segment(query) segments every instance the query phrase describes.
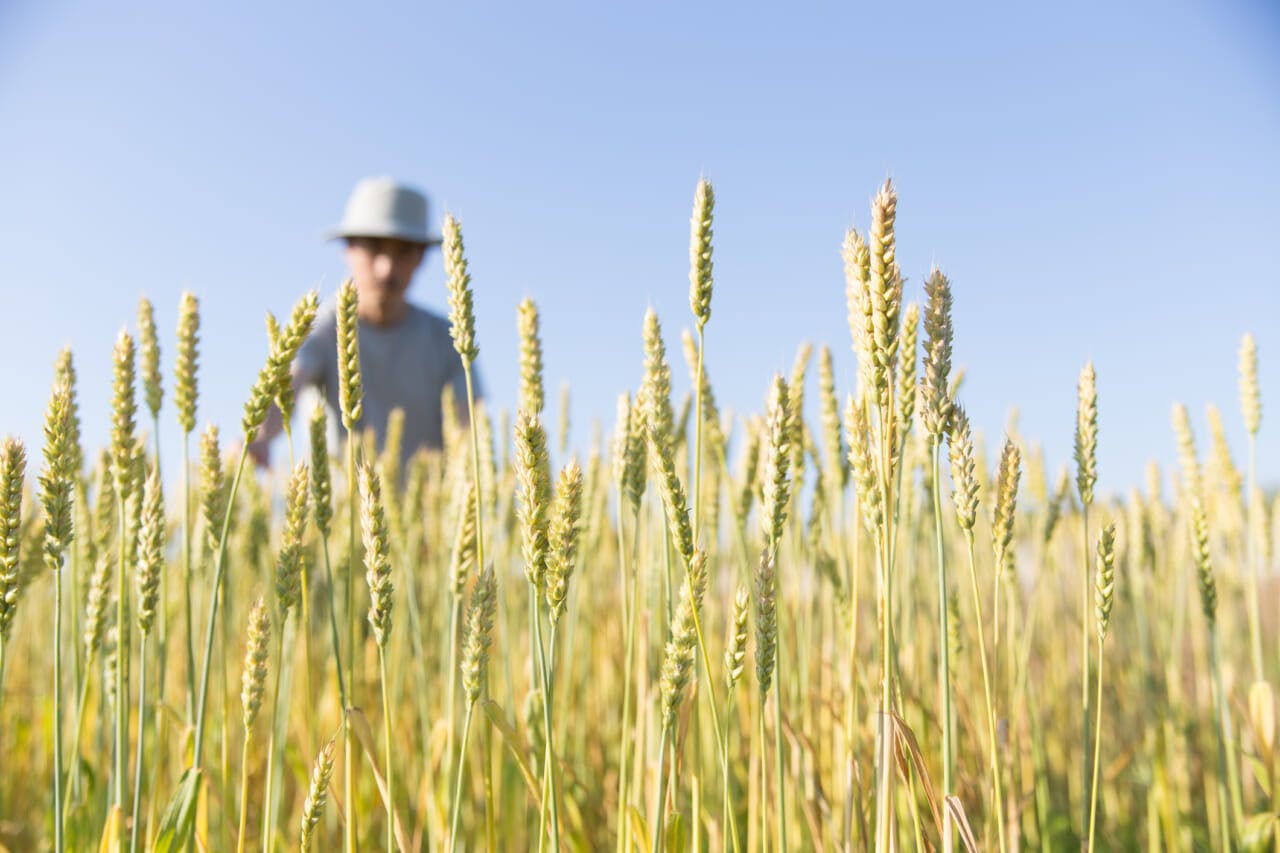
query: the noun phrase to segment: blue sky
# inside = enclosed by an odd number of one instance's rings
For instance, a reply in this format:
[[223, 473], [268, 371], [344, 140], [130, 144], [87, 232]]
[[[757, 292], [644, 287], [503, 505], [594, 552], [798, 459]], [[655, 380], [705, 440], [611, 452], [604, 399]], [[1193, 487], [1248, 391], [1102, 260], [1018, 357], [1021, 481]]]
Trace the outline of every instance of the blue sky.
[[[1238, 457], [1245, 452], [1236, 395], [1236, 347], [1245, 330], [1257, 334], [1262, 360], [1264, 416], [1259, 466], [1267, 481], [1280, 482], [1273, 403], [1280, 388], [1280, 11], [1264, 2], [778, 4], [370, 4], [341, 11], [304, 3], [114, 4], [9, 2], [0, 5], [0, 303], [0, 363], [6, 364], [0, 429], [36, 444], [56, 350], [71, 343], [78, 361], [87, 441], [106, 440], [111, 343], [144, 292], [155, 301], [169, 369], [178, 294], [190, 288], [203, 299], [201, 416], [234, 433], [244, 397], [265, 354], [264, 311], [283, 312], [311, 286], [329, 295], [345, 273], [338, 248], [321, 240], [359, 176], [388, 173], [417, 183], [461, 218], [474, 277], [482, 374], [499, 405], [516, 398], [516, 303], [531, 295], [542, 309], [548, 389], [571, 382], [575, 439], [586, 440], [593, 416], [609, 425], [616, 395], [641, 375], [640, 319], [652, 304], [664, 322], [679, 392], [688, 386], [678, 331], [691, 324], [687, 302], [688, 220], [695, 180], [704, 172], [716, 185], [715, 291], [706, 358], [722, 407], [758, 410], [773, 370], [787, 370], [801, 341], [832, 345], [844, 390], [854, 383], [838, 247], [849, 224], [867, 225], [870, 197], [887, 175], [899, 185], [899, 257], [914, 299], [932, 262], [941, 265], [955, 285], [956, 362], [966, 368], [965, 402], [992, 442], [1016, 403], [1023, 435], [1043, 442], [1053, 468], [1069, 459], [1078, 369], [1092, 358], [1099, 372], [1102, 486], [1118, 490], [1138, 481], [1147, 458], [1175, 459], [1168, 415], [1173, 401], [1188, 403], [1205, 446], [1204, 405], [1222, 407]], [[433, 255], [412, 291], [421, 305], [444, 309], [443, 271]], [[178, 436], [169, 407], [161, 440], [172, 450]]]

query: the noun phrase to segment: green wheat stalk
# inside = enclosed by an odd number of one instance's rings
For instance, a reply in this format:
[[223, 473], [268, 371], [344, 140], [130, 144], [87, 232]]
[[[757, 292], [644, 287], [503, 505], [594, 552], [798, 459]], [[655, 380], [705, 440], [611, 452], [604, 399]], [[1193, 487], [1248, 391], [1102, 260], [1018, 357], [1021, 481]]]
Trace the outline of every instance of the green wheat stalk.
[[[936, 567], [938, 580], [939, 692], [941, 698], [943, 790], [944, 798], [954, 793], [954, 729], [951, 694], [950, 633], [948, 603], [951, 599], [948, 587], [942, 521], [941, 475], [941, 447], [952, 421], [953, 404], [948, 392], [952, 345], [951, 296], [950, 282], [939, 269], [933, 268], [925, 284], [927, 302], [924, 320], [926, 335], [925, 352], [920, 390], [922, 404], [921, 419], [928, 440]], [[944, 832], [944, 846], [948, 851], [952, 848], [951, 823], [947, 817]]]
[[63, 567], [66, 550], [72, 538], [72, 504], [75, 473], [72, 469], [71, 394], [68, 379], [64, 376], [55, 384], [46, 412], [44, 427], [44, 468], [39, 478], [40, 500], [44, 515], [44, 564], [53, 573], [55, 594], [53, 637], [54, 661], [53, 686], [54, 716], [53, 736], [54, 776], [54, 809], [55, 850], [59, 853], [64, 849], [64, 827], [61, 807], [62, 745], [62, 652], [61, 643]]
[[954, 487], [953, 498], [958, 524], [965, 538], [969, 560], [971, 587], [974, 606], [974, 620], [978, 636], [978, 654], [982, 673], [989, 748], [990, 771], [999, 850], [1006, 849], [1003, 809], [1002, 775], [996, 732], [995, 707], [985, 639], [983, 612], [977, 572], [975, 549], [975, 530], [979, 493], [973, 442], [968, 419], [963, 409], [957, 405], [952, 410], [950, 435], [948, 439], [951, 474]]
[[288, 720], [288, 696], [281, 709], [281, 686], [284, 670], [285, 631], [289, 615], [300, 605], [302, 578], [305, 574], [303, 541], [308, 507], [308, 469], [306, 463], [300, 462], [294, 467], [286, 487], [284, 510], [284, 528], [275, 562], [275, 596], [278, 613], [277, 656], [274, 677], [267, 749], [266, 785], [262, 839], [264, 849], [271, 847], [273, 804], [275, 796], [274, 772], [278, 753], [284, 749], [284, 743], [276, 744], [276, 733], [282, 720]]
[[[118, 335], [113, 355], [113, 390], [111, 444], [111, 469], [116, 498], [118, 530], [116, 574], [117, 601], [116, 620], [118, 643], [117, 658], [122, 661], [129, 661], [129, 633], [125, 626], [127, 602], [125, 573], [128, 562], [128, 537], [126, 505], [134, 484], [132, 475], [136, 403], [134, 398], [135, 368], [135, 347], [133, 338], [123, 329]], [[115, 669], [115, 720], [113, 788], [112, 809], [122, 820], [127, 796], [127, 725], [129, 708], [126, 665], [117, 665]], [[124, 837], [121, 833], [120, 846], [124, 849]]]
[[368, 620], [373, 630], [378, 652], [383, 713], [386, 783], [387, 834], [386, 841], [388, 850], [394, 849], [394, 778], [391, 745], [392, 724], [386, 663], [386, 647], [392, 624], [393, 598], [394, 587], [391, 580], [390, 550], [388, 533], [379, 477], [372, 465], [365, 463], [360, 470], [360, 514], [366, 576], [370, 597]]
[[[485, 569], [484, 519], [481, 470], [480, 431], [480, 413], [477, 409], [473, 368], [479, 349], [476, 340], [473, 298], [460, 225], [450, 213], [446, 217], [442, 232], [450, 309], [450, 329], [455, 349], [462, 362], [467, 393], [468, 421], [472, 450], [472, 481], [475, 485], [474, 501], [476, 566]], [[496, 843], [495, 821], [491, 772], [491, 752], [486, 728], [482, 731], [485, 755], [486, 835], [491, 849]], [[454, 707], [451, 700], [449, 730], [452, 737]], [[450, 672], [451, 686], [454, 675]], [[455, 638], [451, 632], [451, 644]]]
[[467, 743], [474, 707], [481, 695], [487, 669], [496, 594], [496, 580], [492, 568], [487, 568], [479, 574], [473, 592], [468, 616], [462, 666], [462, 675], [466, 705], [462, 737], [459, 753], [452, 808], [450, 839], [450, 852], [457, 849], [459, 809], [462, 793], [462, 784]]
[[[354, 567], [357, 562], [357, 518], [356, 481], [357, 427], [363, 412], [363, 391], [360, 365], [358, 331], [358, 292], [353, 280], [347, 278], [338, 290], [336, 306], [336, 328], [339, 381], [339, 408], [347, 439], [348, 531], [349, 546], [346, 585], [347, 633], [347, 686], [354, 693], [354, 661], [356, 654], [355, 644]], [[347, 853], [356, 853], [355, 771], [354, 766], [355, 752], [349, 715], [344, 728], [344, 798], [345, 818], [344, 848]]]
[[186, 708], [188, 723], [194, 722], [195, 713], [196, 673], [194, 642], [195, 634], [192, 609], [192, 591], [191, 528], [193, 523], [191, 505], [189, 438], [196, 425], [196, 406], [198, 395], [197, 371], [198, 367], [199, 322], [198, 301], [192, 293], [184, 292], [181, 298], [178, 323], [174, 386], [175, 409], [182, 434], [182, 448], [183, 460], [181, 477], [182, 499], [182, 547], [186, 652], [187, 695]]
[[1087, 363], [1081, 372], [1078, 384], [1078, 403], [1074, 445], [1077, 490], [1081, 503], [1084, 565], [1081, 576], [1081, 743], [1082, 755], [1081, 776], [1082, 808], [1085, 813], [1082, 826], [1087, 825], [1089, 807], [1085, 795], [1090, 781], [1090, 698], [1089, 689], [1090, 675], [1089, 630], [1090, 586], [1088, 556], [1090, 550], [1089, 521], [1089, 510], [1093, 500], [1093, 491], [1096, 480], [1097, 411], [1096, 376], [1092, 363]]
[[271, 629], [270, 614], [264, 599], [259, 596], [251, 610], [247, 627], [242, 679], [241, 697], [244, 738], [242, 749], [239, 822], [237, 840], [237, 853], [243, 853], [247, 822], [249, 761], [253, 727], [261, 708], [268, 670], [269, 645]]
[[[1262, 510], [1254, 496], [1256, 488], [1256, 441], [1261, 421], [1261, 406], [1256, 343], [1251, 333], [1242, 338], [1239, 351], [1239, 393], [1243, 418], [1248, 434], [1248, 493], [1247, 516], [1250, 530], [1257, 524], [1254, 519]], [[1251, 650], [1255, 682], [1264, 680], [1258, 576], [1260, 569], [1257, 558], [1255, 536], [1245, 535]]]
[[1103, 649], [1114, 601], [1115, 570], [1115, 523], [1103, 527], [1098, 543], [1095, 582], [1095, 625], [1097, 634], [1098, 662], [1093, 768], [1089, 806], [1088, 839], [1085, 850], [1093, 851], [1096, 831], [1101, 742], [1102, 695], [1103, 673]]

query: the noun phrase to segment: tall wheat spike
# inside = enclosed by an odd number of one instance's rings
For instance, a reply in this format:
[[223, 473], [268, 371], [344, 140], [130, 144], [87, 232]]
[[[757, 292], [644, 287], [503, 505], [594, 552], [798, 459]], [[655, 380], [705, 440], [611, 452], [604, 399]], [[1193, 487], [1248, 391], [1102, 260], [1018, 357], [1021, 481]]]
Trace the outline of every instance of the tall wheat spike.
[[1116, 553], [1115, 549], [1116, 527], [1114, 522], [1102, 528], [1098, 543], [1095, 579], [1095, 626], [1098, 642], [1098, 666], [1096, 703], [1096, 719], [1094, 741], [1093, 773], [1089, 803], [1088, 839], [1085, 850], [1093, 850], [1096, 835], [1101, 737], [1103, 668], [1103, 648], [1114, 602], [1115, 568]]
[[199, 325], [198, 300], [193, 294], [184, 291], [180, 302], [174, 387], [175, 411], [184, 434], [194, 431], [196, 423], [196, 409], [198, 394], [197, 372], [198, 368]]
[[[1089, 511], [1093, 501], [1093, 492], [1097, 477], [1096, 453], [1098, 432], [1096, 378], [1093, 364], [1089, 361], [1081, 371], [1077, 388], [1077, 415], [1074, 439], [1074, 458], [1076, 465], [1076, 483], [1082, 509], [1082, 554], [1088, 555], [1090, 546]], [[1081, 576], [1081, 732], [1081, 756], [1082, 828], [1089, 823], [1089, 806], [1082, 793], [1089, 788], [1090, 772], [1090, 666], [1088, 617], [1090, 601], [1090, 586], [1088, 561], [1086, 556]]]
[[21, 590], [19, 574], [21, 555], [22, 502], [26, 462], [25, 447], [20, 440], [7, 436], [0, 445], [0, 703], [3, 699], [4, 676], [9, 640]]
[[710, 307], [713, 283], [712, 238], [715, 195], [710, 181], [704, 177], [697, 182], [691, 219], [690, 256], [690, 306], [700, 333], [709, 320], [711, 311]]
[[358, 292], [354, 281], [348, 279], [339, 288], [337, 297], [336, 324], [338, 356], [340, 405], [343, 425], [348, 431], [354, 430], [363, 415], [363, 392], [358, 339]]
[[154, 308], [149, 300], [144, 297], [139, 300], [138, 313], [138, 334], [141, 378], [143, 383], [144, 397], [147, 407], [153, 418], [158, 417], [163, 397], [163, 391], [160, 364], [160, 351], [154, 315]]
[[130, 654], [126, 616], [127, 602], [125, 579], [128, 545], [126, 505], [133, 488], [134, 435], [136, 406], [135, 395], [135, 348], [133, 338], [123, 329], [117, 337], [113, 355], [113, 383], [111, 449], [111, 469], [116, 498], [118, 523], [116, 577], [117, 600], [116, 615], [118, 664], [114, 670], [115, 724], [112, 810], [122, 820], [128, 793], [126, 776], [128, 745], [126, 728], [128, 717], [128, 692], [126, 676]]
[[[65, 553], [71, 544], [75, 530], [74, 518], [83, 460], [79, 439], [79, 426], [74, 391], [74, 373], [69, 350], [63, 350], [55, 369], [55, 378], [44, 421], [44, 467], [38, 479], [40, 502], [44, 517], [43, 552], [45, 566], [55, 573], [56, 599], [61, 595], [61, 570], [65, 562]], [[0, 615], [5, 609], [4, 595], [0, 593]], [[56, 676], [55, 685], [61, 685], [61, 678]], [[73, 577], [72, 589], [73, 595], [76, 588]], [[60, 721], [55, 730], [61, 733]], [[60, 618], [55, 618], [56, 624], [60, 625]], [[10, 452], [6, 442], [6, 455]], [[55, 652], [55, 665], [59, 656]], [[0, 589], [5, 585], [0, 579]]]
[[475, 334], [475, 325], [471, 279], [465, 255], [465, 249], [460, 225], [452, 213], [447, 213], [442, 228], [443, 249], [450, 311], [450, 329], [454, 347], [464, 362], [469, 364], [475, 361], [479, 351]]
[[519, 410], [534, 415], [541, 415], [545, 401], [543, 374], [542, 345], [539, 332], [540, 324], [538, 309], [531, 299], [525, 298], [518, 307], [518, 329], [520, 344], [520, 383]]
[[1258, 360], [1256, 343], [1252, 334], [1244, 334], [1239, 351], [1239, 376], [1238, 383], [1241, 409], [1245, 426], [1249, 436], [1248, 447], [1248, 472], [1246, 518], [1248, 531], [1245, 535], [1246, 547], [1249, 618], [1255, 683], [1264, 683], [1260, 597], [1258, 588], [1260, 568], [1257, 551], [1258, 536], [1253, 531], [1264, 526], [1262, 521], [1263, 507], [1260, 500], [1255, 497], [1257, 491], [1256, 458], [1256, 443], [1262, 416], [1258, 370]]

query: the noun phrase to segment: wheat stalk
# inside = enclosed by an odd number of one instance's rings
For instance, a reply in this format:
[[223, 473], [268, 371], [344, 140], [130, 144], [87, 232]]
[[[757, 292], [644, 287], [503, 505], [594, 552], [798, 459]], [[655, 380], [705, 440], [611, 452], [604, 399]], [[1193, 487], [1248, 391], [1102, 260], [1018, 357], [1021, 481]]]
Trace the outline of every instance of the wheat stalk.
[[538, 682], [536, 689], [541, 691], [544, 752], [542, 790], [547, 793], [548, 809], [542, 811], [539, 839], [540, 848], [545, 842], [545, 817], [549, 809], [554, 850], [559, 848], [559, 811], [550, 694], [550, 674], [542, 633], [539, 601], [544, 590], [549, 553], [548, 522], [550, 490], [545, 432], [536, 414], [521, 410], [516, 426], [515, 470], [520, 489], [521, 548], [526, 578], [529, 582], [530, 641], [534, 651]]
[[896, 238], [895, 231], [897, 196], [891, 181], [887, 179], [872, 202], [872, 217], [868, 243], [869, 271], [867, 286], [870, 299], [871, 339], [871, 381], [882, 413], [887, 423], [892, 393], [892, 381], [899, 345], [899, 318], [902, 283], [896, 260]]
[[459, 807], [461, 799], [462, 780], [468, 736], [474, 707], [480, 697], [486, 676], [496, 596], [496, 581], [492, 568], [485, 568], [477, 578], [467, 618], [466, 639], [463, 653], [462, 676], [467, 705], [464, 721], [453, 800], [450, 836], [450, 851], [457, 849]]
[[1074, 444], [1074, 457], [1076, 465], [1076, 483], [1082, 509], [1082, 527], [1084, 564], [1081, 577], [1081, 750], [1081, 779], [1083, 826], [1088, 822], [1088, 803], [1082, 799], [1090, 781], [1090, 700], [1089, 696], [1090, 668], [1088, 615], [1090, 594], [1089, 568], [1087, 556], [1090, 550], [1089, 515], [1096, 480], [1097, 412], [1096, 375], [1091, 361], [1081, 371], [1077, 388], [1078, 403]]
[[[677, 713], [696, 660], [698, 638], [695, 623], [696, 613], [701, 604], [701, 594], [697, 587], [705, 584], [705, 554], [699, 550], [692, 556], [690, 567], [691, 583], [696, 584], [690, 596], [680, 598], [665, 651], [660, 676], [661, 700], [661, 734], [657, 770], [659, 782], [653, 825], [653, 853], [660, 851], [664, 837], [665, 815], [668, 778], [665, 768], [668, 749], [674, 737]], [[698, 581], [692, 580], [694, 576], [701, 577]]]
[[[271, 839], [275, 797], [274, 773], [278, 752], [284, 748], [284, 743], [277, 745], [276, 733], [283, 719], [287, 719], [288, 703], [287, 695], [282, 713], [280, 693], [284, 667], [285, 631], [290, 611], [298, 607], [301, 597], [301, 584], [305, 570], [304, 563], [303, 538], [307, 513], [308, 483], [308, 470], [306, 464], [300, 462], [294, 467], [286, 487], [284, 525], [280, 545], [275, 562], [274, 582], [279, 631], [277, 637], [277, 659], [272, 697], [269, 732], [267, 746], [266, 791], [262, 832], [264, 847], [269, 848]], [[302, 629], [307, 630], [305, 620]]]
[[117, 659], [125, 662], [115, 667], [115, 757], [112, 808], [122, 818], [128, 792], [126, 775], [128, 746], [126, 729], [128, 717], [127, 662], [130, 656], [126, 616], [125, 573], [127, 562], [128, 535], [126, 519], [126, 504], [133, 486], [133, 461], [136, 403], [134, 398], [135, 368], [135, 348], [133, 338], [123, 329], [117, 337], [113, 355], [113, 387], [111, 443], [111, 469], [116, 498], [118, 527], [116, 624], [118, 631]]
[[310, 478], [311, 500], [316, 528], [321, 536], [323, 557], [325, 568], [325, 581], [329, 596], [329, 618], [331, 638], [331, 651], [333, 658], [340, 705], [345, 716], [348, 705], [347, 693], [341, 656], [335, 588], [328, 544], [333, 518], [332, 486], [327, 438], [327, 418], [325, 404], [319, 400], [312, 412], [309, 424], [311, 455]]
[[183, 292], [180, 302], [173, 392], [175, 410], [182, 433], [182, 463], [181, 478], [182, 500], [182, 543], [184, 598], [184, 618], [187, 685], [186, 709], [188, 722], [194, 721], [194, 706], [196, 687], [196, 674], [194, 644], [195, 635], [192, 608], [191, 528], [193, 523], [191, 508], [189, 436], [196, 426], [196, 409], [198, 393], [197, 371], [198, 367], [199, 323], [198, 301], [192, 293]]
[[[762, 494], [762, 530], [769, 556], [770, 575], [777, 556], [791, 494], [790, 464], [793, 435], [791, 424], [793, 417], [788, 385], [780, 375], [775, 374], [766, 404], [766, 440], [763, 447]], [[786, 847], [785, 787], [781, 738], [781, 699], [779, 690], [773, 693], [775, 725], [775, 785], [778, 815], [778, 843], [780, 850]], [[777, 670], [779, 656], [775, 612], [764, 623], [764, 630], [773, 634], [771, 661], [772, 669]], [[769, 690], [772, 672], [760, 672], [760, 698], [762, 707]], [[777, 588], [768, 592], [769, 609], [776, 610]], [[767, 596], [758, 586], [757, 597], [763, 599]], [[770, 579], [757, 577], [761, 583]], [[762, 632], [757, 629], [758, 642]], [[771, 582], [776, 586], [776, 575]]]
[[[643, 414], [627, 392], [618, 396], [615, 429], [612, 446], [611, 469], [617, 492], [618, 514], [618, 554], [620, 586], [623, 601], [624, 641], [622, 720], [619, 750], [617, 842], [616, 853], [630, 849], [630, 823], [624, 814], [629, 801], [629, 775], [632, 703], [636, 608], [636, 561], [634, 553], [628, 551], [624, 507], [630, 507], [633, 524], [633, 544], [639, 540], [639, 513], [645, 485], [646, 467], [646, 450], [643, 429]], [[627, 565], [630, 553], [631, 573]]]
[[[358, 293], [354, 280], [348, 279], [338, 289], [336, 304], [336, 330], [339, 376], [339, 408], [347, 436], [348, 532], [348, 567], [346, 575], [347, 643], [347, 684], [351, 691], [355, 691], [355, 627], [356, 619], [354, 577], [357, 560], [357, 502], [354, 497], [357, 489], [357, 453], [356, 428], [363, 414], [363, 390], [359, 352]], [[344, 850], [348, 853], [356, 853], [355, 766], [354, 739], [348, 718], [344, 727], [344, 797], [345, 819]]]
[[1251, 333], [1242, 337], [1239, 352], [1239, 378], [1238, 383], [1241, 409], [1248, 436], [1248, 489], [1246, 513], [1249, 532], [1246, 536], [1246, 551], [1251, 648], [1255, 682], [1262, 682], [1264, 678], [1261, 632], [1261, 617], [1258, 586], [1259, 567], [1256, 548], [1257, 537], [1252, 534], [1253, 527], [1260, 525], [1261, 503], [1255, 499], [1256, 483], [1256, 443], [1261, 421], [1261, 406], [1256, 343]]
[[[484, 518], [483, 506], [485, 482], [481, 475], [482, 463], [482, 446], [491, 450], [491, 438], [481, 442], [481, 431], [486, 420], [477, 408], [474, 384], [473, 365], [479, 351], [476, 341], [472, 291], [460, 226], [455, 218], [449, 213], [442, 228], [450, 310], [451, 334], [455, 348], [462, 361], [467, 392], [468, 413], [472, 450], [472, 480], [475, 485], [473, 497], [474, 507], [476, 564], [485, 567]], [[484, 739], [486, 758], [485, 766], [486, 790], [486, 834], [491, 847], [495, 842], [494, 807], [490, 793], [492, 789], [489, 741], [486, 735]], [[454, 728], [452, 693], [454, 676], [451, 668], [450, 679], [449, 738], [451, 744]], [[456, 633], [450, 633], [451, 649], [456, 642]]]
[[[931, 489], [933, 507], [935, 558], [938, 581], [939, 656], [938, 661], [939, 693], [942, 706], [942, 757], [944, 797], [951, 796], [954, 789], [954, 730], [951, 696], [951, 639], [952, 627], [948, 605], [952, 599], [948, 587], [942, 521], [941, 475], [941, 445], [951, 423], [954, 403], [947, 393], [952, 345], [951, 296], [950, 281], [935, 266], [925, 283], [927, 298], [924, 320], [925, 334], [923, 374], [919, 387], [921, 424], [924, 428], [929, 446]], [[944, 833], [944, 848], [951, 849], [951, 822], [947, 820]], [[903, 385], [902, 398], [913, 396], [910, 387]], [[903, 329], [914, 329], [916, 324], [910, 318]], [[910, 362], [914, 365], [914, 345]]]
[[1188, 529], [1202, 612], [1207, 623], [1212, 681], [1215, 728], [1218, 740], [1218, 759], [1219, 771], [1216, 785], [1220, 836], [1224, 849], [1232, 849], [1242, 819], [1239, 813], [1239, 785], [1234, 762], [1227, 748], [1232, 742], [1229, 711], [1222, 681], [1217, 627], [1218, 593], [1209, 540], [1209, 523], [1204, 504], [1203, 482], [1193, 436], [1185, 406], [1179, 404], [1174, 407], [1174, 426], [1186, 483], [1186, 497], [1190, 516]]
[[365, 463], [360, 470], [360, 501], [362, 540], [364, 548], [364, 561], [370, 596], [368, 620], [373, 630], [378, 652], [384, 723], [384, 744], [386, 783], [387, 835], [387, 850], [394, 849], [394, 782], [391, 742], [392, 727], [386, 666], [386, 648], [392, 622], [394, 584], [392, 584], [388, 533], [379, 477], [372, 465]]
[[141, 799], [143, 780], [145, 730], [149, 707], [147, 700], [147, 643], [155, 620], [159, 599], [164, 558], [165, 516], [161, 483], [158, 468], [152, 468], [145, 485], [140, 515], [140, 528], [138, 540], [135, 581], [137, 608], [137, 621], [140, 633], [139, 715], [136, 741], [135, 780], [130, 843], [130, 851], [137, 851]]
[[[242, 678], [241, 700], [244, 735], [242, 754], [240, 797], [240, 813], [237, 846], [237, 853], [243, 853], [248, 807], [248, 784], [250, 748], [253, 726], [260, 711], [268, 672], [269, 641], [271, 630], [270, 615], [264, 599], [259, 597], [254, 604], [248, 620]], [[264, 808], [264, 818], [269, 812]]]
[[1098, 662], [1093, 767], [1089, 805], [1088, 838], [1085, 850], [1093, 850], [1096, 836], [1097, 808], [1101, 743], [1102, 693], [1103, 675], [1103, 648], [1114, 602], [1115, 568], [1115, 523], [1103, 527], [1098, 541], [1095, 580], [1095, 624], [1098, 646]]
[[62, 597], [64, 556], [72, 537], [72, 508], [74, 481], [73, 431], [71, 390], [68, 377], [64, 375], [57, 379], [49, 401], [44, 424], [44, 468], [39, 478], [40, 500], [44, 515], [44, 563], [54, 576], [55, 598], [53, 638], [54, 660], [53, 685], [54, 715], [53, 739], [54, 771], [54, 847], [60, 853], [65, 847], [61, 783], [63, 762], [62, 749]]
[[[455, 489], [457, 509], [457, 521], [450, 562], [450, 572], [452, 603], [450, 616], [447, 703], [448, 711], [451, 721], [455, 710], [455, 692], [458, 679], [457, 672], [457, 633], [462, 614], [463, 598], [472, 573], [476, 569], [477, 522], [475, 481], [470, 478], [459, 480], [459, 488]], [[449, 723], [445, 756], [451, 765], [453, 758], [453, 742], [454, 724]]]
[[948, 442], [950, 467], [953, 486], [953, 498], [958, 524], [966, 540], [974, 611], [974, 620], [978, 636], [978, 654], [982, 673], [989, 751], [990, 772], [997, 829], [998, 849], [1005, 850], [1005, 833], [1003, 809], [1002, 775], [997, 739], [994, 698], [988, 662], [988, 652], [985, 640], [983, 612], [978, 582], [975, 549], [975, 531], [979, 490], [974, 449], [969, 420], [963, 408], [956, 404], [952, 410]]

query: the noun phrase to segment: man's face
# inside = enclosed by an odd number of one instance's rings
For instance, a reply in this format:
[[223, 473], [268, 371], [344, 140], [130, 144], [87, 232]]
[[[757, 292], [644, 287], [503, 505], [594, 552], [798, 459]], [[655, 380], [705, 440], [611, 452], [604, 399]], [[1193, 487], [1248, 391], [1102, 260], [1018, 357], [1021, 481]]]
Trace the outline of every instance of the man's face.
[[424, 257], [425, 245], [392, 238], [352, 237], [347, 239], [346, 258], [352, 276], [356, 282], [362, 315], [367, 310], [375, 322], [381, 318], [394, 321], [399, 308], [405, 303], [405, 294], [418, 267]]

